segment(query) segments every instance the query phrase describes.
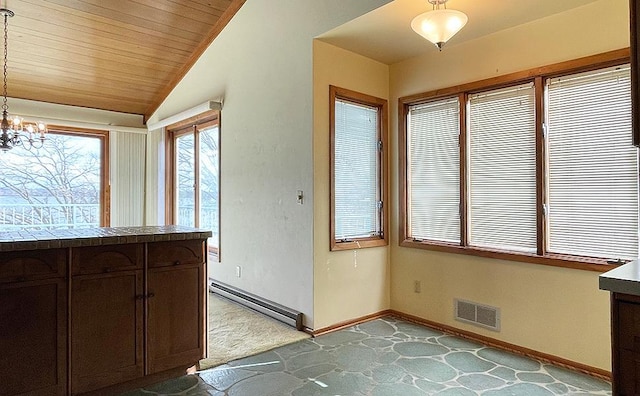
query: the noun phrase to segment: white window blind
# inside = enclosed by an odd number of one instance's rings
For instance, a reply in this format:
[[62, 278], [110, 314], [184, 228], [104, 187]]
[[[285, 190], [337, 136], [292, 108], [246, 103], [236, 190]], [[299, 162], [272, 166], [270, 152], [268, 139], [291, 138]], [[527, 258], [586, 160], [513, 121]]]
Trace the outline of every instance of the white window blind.
[[630, 70], [628, 66], [624, 66], [547, 80], [548, 218], [548, 252], [606, 258], [638, 258], [638, 151], [631, 144], [631, 109]]
[[336, 98], [335, 103], [334, 162], [334, 211], [335, 239], [339, 240], [368, 237], [381, 234], [380, 201], [380, 184], [379, 144], [380, 140], [379, 131], [378, 108], [351, 102]]
[[451, 98], [412, 106], [409, 110], [407, 124], [407, 164], [409, 228], [410, 236], [415, 239], [424, 239], [460, 243], [460, 172], [459, 139], [459, 102], [457, 98]]
[[535, 252], [537, 247], [536, 208], [536, 146], [535, 123], [535, 100], [533, 83], [500, 89], [472, 95], [469, 100], [469, 137], [468, 141], [469, 200], [469, 244], [474, 246], [528, 252]]

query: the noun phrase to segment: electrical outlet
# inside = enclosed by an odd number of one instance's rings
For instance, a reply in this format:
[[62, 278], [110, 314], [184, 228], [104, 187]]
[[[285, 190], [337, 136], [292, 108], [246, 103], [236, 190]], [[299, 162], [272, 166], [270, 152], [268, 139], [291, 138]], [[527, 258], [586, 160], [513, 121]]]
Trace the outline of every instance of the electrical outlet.
[[239, 279], [241, 276], [241, 268], [242, 267], [238, 266], [236, 268], [236, 275]]
[[414, 293], [421, 293], [421, 281], [417, 280], [414, 280]]

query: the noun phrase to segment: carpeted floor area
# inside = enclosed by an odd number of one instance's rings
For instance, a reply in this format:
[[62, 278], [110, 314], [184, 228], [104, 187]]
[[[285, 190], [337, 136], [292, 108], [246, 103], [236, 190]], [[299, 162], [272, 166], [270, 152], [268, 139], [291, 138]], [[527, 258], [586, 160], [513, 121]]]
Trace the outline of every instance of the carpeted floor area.
[[565, 395], [611, 395], [610, 383], [583, 374], [475, 343], [425, 327], [393, 318], [387, 317], [314, 338], [301, 341], [192, 375], [182, 377], [132, 393], [127, 396], [159, 395], [270, 396], [310, 396], [331, 395], [354, 396], [409, 396], [430, 395], [453, 396], [542, 396]]
[[310, 337], [309, 335], [259, 313], [255, 312], [225, 298], [209, 292], [209, 315], [208, 358], [201, 361], [200, 366], [201, 370], [213, 367], [241, 358], [249, 356]]

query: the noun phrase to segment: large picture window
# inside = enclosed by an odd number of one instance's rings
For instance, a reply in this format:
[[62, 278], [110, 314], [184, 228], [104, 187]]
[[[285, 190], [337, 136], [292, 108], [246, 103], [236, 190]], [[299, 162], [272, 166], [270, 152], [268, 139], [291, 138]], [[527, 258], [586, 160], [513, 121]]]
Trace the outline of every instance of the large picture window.
[[109, 212], [106, 207], [108, 200], [108, 132], [55, 127], [50, 127], [42, 148], [28, 150], [20, 146], [14, 148], [6, 152], [0, 152], [0, 166], [4, 175], [0, 178], [0, 230], [35, 230], [72, 229], [105, 226], [109, 225]]
[[385, 206], [386, 196], [386, 164], [385, 145], [386, 141], [387, 105], [385, 100], [331, 86], [330, 89], [331, 161], [331, 250], [339, 250], [386, 245], [388, 240], [385, 223], [387, 218]]
[[626, 53], [615, 51], [610, 53], [511, 75], [399, 99], [399, 105], [404, 117], [400, 120], [401, 164], [401, 245], [405, 246], [601, 271], [617, 263], [637, 258], [639, 254], [639, 162], [637, 149], [632, 146], [630, 70]]
[[194, 119], [167, 127], [168, 143], [168, 156], [167, 177], [170, 186], [167, 199], [167, 218], [174, 224], [211, 230], [212, 236], [208, 242], [209, 251], [219, 258], [220, 252], [220, 147], [220, 121], [219, 112], [215, 111], [206, 113]]

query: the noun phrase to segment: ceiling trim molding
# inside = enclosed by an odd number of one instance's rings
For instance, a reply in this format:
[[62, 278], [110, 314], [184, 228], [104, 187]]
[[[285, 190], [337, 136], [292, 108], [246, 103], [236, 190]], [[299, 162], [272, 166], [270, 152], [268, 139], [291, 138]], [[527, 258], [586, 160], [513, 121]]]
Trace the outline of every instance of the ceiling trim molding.
[[24, 114], [14, 114], [23, 118], [27, 121], [34, 122], [43, 122], [47, 124], [65, 127], [81, 128], [88, 129], [132, 133], [147, 134], [148, 132], [147, 128], [141, 127], [135, 127], [114, 125], [103, 123], [97, 123], [82, 121], [77, 121], [62, 119], [41, 117]]
[[149, 131], [157, 130], [190, 118], [209, 111], [214, 110], [222, 110], [222, 103], [214, 101], [208, 101], [199, 105], [176, 114], [166, 118], [162, 119], [157, 122], [148, 124], [146, 129]]

